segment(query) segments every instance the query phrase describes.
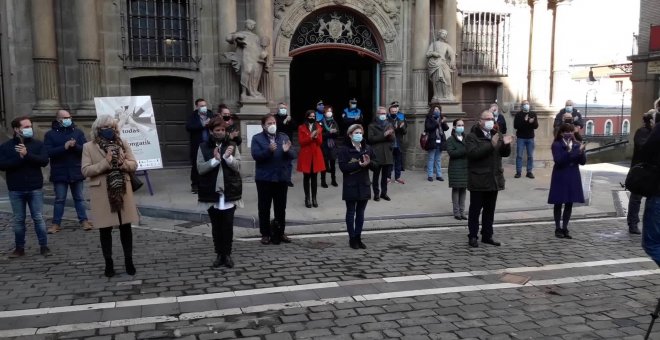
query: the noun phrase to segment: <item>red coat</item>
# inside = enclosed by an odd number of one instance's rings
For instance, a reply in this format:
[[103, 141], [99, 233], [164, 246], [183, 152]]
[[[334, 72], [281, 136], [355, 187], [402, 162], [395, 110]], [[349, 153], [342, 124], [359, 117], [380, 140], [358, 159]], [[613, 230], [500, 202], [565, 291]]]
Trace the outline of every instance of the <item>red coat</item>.
[[[315, 123], [317, 134], [316, 138], [312, 139], [310, 131], [306, 123], [299, 125], [298, 132], [298, 137], [301, 148], [299, 152], [297, 166], [297, 171], [302, 172], [307, 174], [312, 173], [317, 173], [325, 171], [325, 164], [321, 148], [322, 142], [322, 125]], [[313, 169], [310, 168], [313, 163]]]

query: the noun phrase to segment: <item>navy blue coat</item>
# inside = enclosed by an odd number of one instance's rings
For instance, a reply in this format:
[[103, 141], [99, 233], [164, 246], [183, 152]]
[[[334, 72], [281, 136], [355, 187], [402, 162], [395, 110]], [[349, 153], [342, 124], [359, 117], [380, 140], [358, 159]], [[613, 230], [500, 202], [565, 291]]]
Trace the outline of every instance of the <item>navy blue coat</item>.
[[[360, 152], [349, 141], [349, 144], [340, 148], [338, 154], [338, 159], [339, 167], [343, 174], [343, 182], [342, 199], [347, 201], [358, 200], [369, 200], [371, 197], [371, 185], [369, 173], [370, 169], [375, 170], [377, 166], [374, 153], [370, 147], [363, 142]], [[369, 155], [371, 162], [368, 167], [360, 167], [359, 162], [365, 154]]]
[[[201, 143], [209, 140], [208, 129], [204, 126], [203, 126], [197, 109], [190, 114], [186, 123], [186, 129], [189, 133], [190, 137], [190, 143], [189, 154], [193, 165], [196, 165], [197, 152]], [[207, 110], [207, 117], [211, 119], [216, 116], [211, 110]]]
[[277, 132], [275, 139], [277, 146], [276, 150], [273, 152], [269, 149], [270, 143], [267, 133], [263, 131], [252, 137], [251, 146], [251, 153], [252, 157], [255, 161], [255, 181], [278, 182], [283, 182], [288, 183], [291, 179], [291, 160], [296, 159], [296, 152], [291, 147], [288, 152], [284, 152], [282, 145], [289, 141], [289, 137], [284, 133]]
[[0, 145], [0, 171], [6, 171], [6, 182], [9, 191], [29, 191], [41, 189], [43, 186], [43, 176], [40, 168], [47, 166], [49, 161], [47, 152], [43, 143], [33, 138], [25, 139], [24, 143], [27, 149], [27, 155], [22, 159], [17, 151], [16, 153], [15, 147], [20, 143], [19, 137], [15, 137]]
[[574, 142], [571, 150], [569, 151], [563, 141], [553, 141], [552, 150], [554, 163], [551, 179], [550, 189], [548, 199], [548, 204], [579, 203], [584, 203], [584, 197], [579, 169], [579, 165], [584, 165], [586, 162], [586, 157], [584, 152], [580, 152], [580, 142]]
[[[64, 127], [57, 121], [52, 122], [52, 130], [48, 131], [45, 136], [44, 142], [50, 161], [50, 182], [65, 182], [70, 183], [85, 180], [81, 172], [81, 162], [83, 145], [87, 142], [84, 132], [76, 128], [74, 123], [69, 127]], [[76, 144], [73, 148], [65, 149], [65, 143], [71, 139], [75, 140]]]

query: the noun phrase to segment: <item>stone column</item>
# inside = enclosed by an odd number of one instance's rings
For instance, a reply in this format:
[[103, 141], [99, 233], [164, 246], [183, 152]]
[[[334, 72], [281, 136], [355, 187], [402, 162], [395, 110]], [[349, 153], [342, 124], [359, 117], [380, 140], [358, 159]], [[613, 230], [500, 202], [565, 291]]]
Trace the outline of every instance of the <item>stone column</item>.
[[530, 88], [530, 100], [535, 107], [544, 107], [548, 106], [550, 97], [549, 90], [549, 84], [550, 54], [551, 48], [550, 44], [552, 40], [550, 28], [551, 26], [550, 14], [547, 9], [548, 4], [548, 0], [534, 0], [533, 5], [532, 30], [531, 49], [530, 72], [529, 82]]
[[[255, 20], [257, 23], [257, 30], [259, 35], [263, 37], [267, 37], [270, 43], [267, 49], [269, 54], [268, 61], [263, 73], [260, 86], [262, 93], [266, 99], [270, 108], [274, 107], [273, 101], [272, 78], [272, 69], [274, 52], [273, 29], [274, 24], [273, 19], [274, 17], [273, 0], [254, 0], [255, 8]], [[267, 67], [271, 72], [265, 72]]]
[[453, 47], [456, 52], [458, 50], [456, 45], [457, 41], [456, 35], [457, 25], [457, 0], [443, 0], [443, 12], [442, 16], [443, 20], [442, 28], [446, 29], [448, 33], [447, 39], [447, 43]]
[[218, 39], [220, 62], [219, 66], [220, 94], [220, 101], [229, 107], [234, 111], [238, 108], [238, 101], [240, 93], [239, 79], [232, 66], [230, 61], [224, 57], [224, 52], [229, 52], [234, 50], [233, 46], [225, 40], [226, 36], [231, 33], [237, 31], [237, 9], [236, 0], [225, 0], [218, 3], [218, 14], [219, 20]]
[[80, 76], [80, 104], [79, 108], [85, 110], [94, 110], [94, 97], [100, 96], [101, 92], [100, 79], [100, 64], [97, 20], [96, 9], [96, 0], [75, 0], [75, 12], [77, 15], [77, 27], [76, 27], [78, 38], [78, 60]]
[[568, 20], [567, 15], [570, 8], [571, 0], [564, 0], [556, 3], [555, 14], [553, 57], [552, 90], [551, 98], [553, 107], [561, 107], [569, 97], [570, 76], [569, 70], [570, 58], [571, 54], [566, 50], [570, 45], [572, 29], [571, 25], [567, 25]]
[[413, 78], [413, 85], [412, 89], [413, 95], [413, 101], [412, 105], [415, 112], [420, 113], [426, 113], [428, 102], [428, 84], [427, 65], [426, 52], [429, 46], [430, 24], [430, 0], [415, 0], [413, 27], [413, 35], [414, 37], [412, 45], [413, 51], [412, 50]]
[[56, 42], [54, 16], [53, 0], [31, 0], [30, 6], [31, 10], [32, 43], [35, 81], [35, 85], [36, 103], [33, 109], [39, 111], [43, 110], [50, 114], [55, 110], [61, 107], [59, 100], [58, 77]]

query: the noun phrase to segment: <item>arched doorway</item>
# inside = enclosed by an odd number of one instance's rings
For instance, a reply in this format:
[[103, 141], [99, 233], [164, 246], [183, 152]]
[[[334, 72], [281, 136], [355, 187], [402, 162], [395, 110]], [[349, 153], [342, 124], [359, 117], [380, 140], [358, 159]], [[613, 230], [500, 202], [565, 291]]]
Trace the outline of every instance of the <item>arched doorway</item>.
[[160, 76], [154, 77], [143, 77], [131, 79], [131, 95], [135, 96], [144, 95], [150, 95], [156, 119], [157, 129], [164, 166], [174, 166], [189, 165], [189, 141], [188, 134], [185, 130], [185, 122], [193, 107], [192, 88], [192, 80], [187, 78]]
[[301, 119], [306, 110], [315, 108], [318, 101], [323, 100], [326, 105], [332, 105], [337, 116], [345, 109], [348, 105], [348, 101], [352, 98], [357, 98], [358, 106], [365, 116], [365, 121], [369, 122], [374, 111], [379, 89], [377, 82], [378, 63], [372, 58], [359, 55], [353, 51], [336, 49], [311, 51], [294, 57], [291, 66], [291, 107], [296, 119]]

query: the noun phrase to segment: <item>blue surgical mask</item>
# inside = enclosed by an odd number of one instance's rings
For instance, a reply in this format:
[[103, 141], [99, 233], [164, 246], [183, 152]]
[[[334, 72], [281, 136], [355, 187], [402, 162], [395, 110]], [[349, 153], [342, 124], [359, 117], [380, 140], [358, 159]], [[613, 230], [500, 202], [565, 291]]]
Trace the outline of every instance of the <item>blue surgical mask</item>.
[[455, 129], [456, 133], [459, 134], [463, 134], [464, 132], [464, 126], [457, 126]]
[[484, 128], [488, 131], [492, 130], [494, 127], [495, 122], [490, 120], [485, 122]]
[[203, 106], [199, 107], [199, 112], [202, 114], [206, 114], [208, 109], [207, 108], [206, 106]]
[[357, 105], [355, 104], [350, 104], [350, 108], [353, 109], [355, 109]]
[[318, 105], [317, 107], [317, 111], [321, 112], [322, 111], [324, 110], [324, 105]]
[[32, 138], [33, 136], [33, 129], [31, 128], [23, 128], [22, 130], [21, 128], [21, 133], [24, 138]]
[[565, 111], [571, 113], [573, 110], [573, 106], [569, 106], [571, 105], [565, 107]]
[[63, 127], [70, 127], [72, 125], [72, 121], [71, 118], [67, 118], [63, 119], [61, 123]]
[[101, 128], [99, 131], [99, 135], [103, 138], [107, 140], [113, 140], [115, 136], [115, 132], [114, 129], [110, 128]]
[[352, 141], [357, 142], [355, 143], [360, 143], [363, 139], [363, 137], [362, 133], [354, 133], [351, 137]]
[[524, 112], [528, 112], [530, 108], [529, 104], [523, 104], [522, 108]]
[[285, 116], [287, 115], [287, 109], [285, 108], [280, 108], [278, 111], [279, 116], [280, 115]]

